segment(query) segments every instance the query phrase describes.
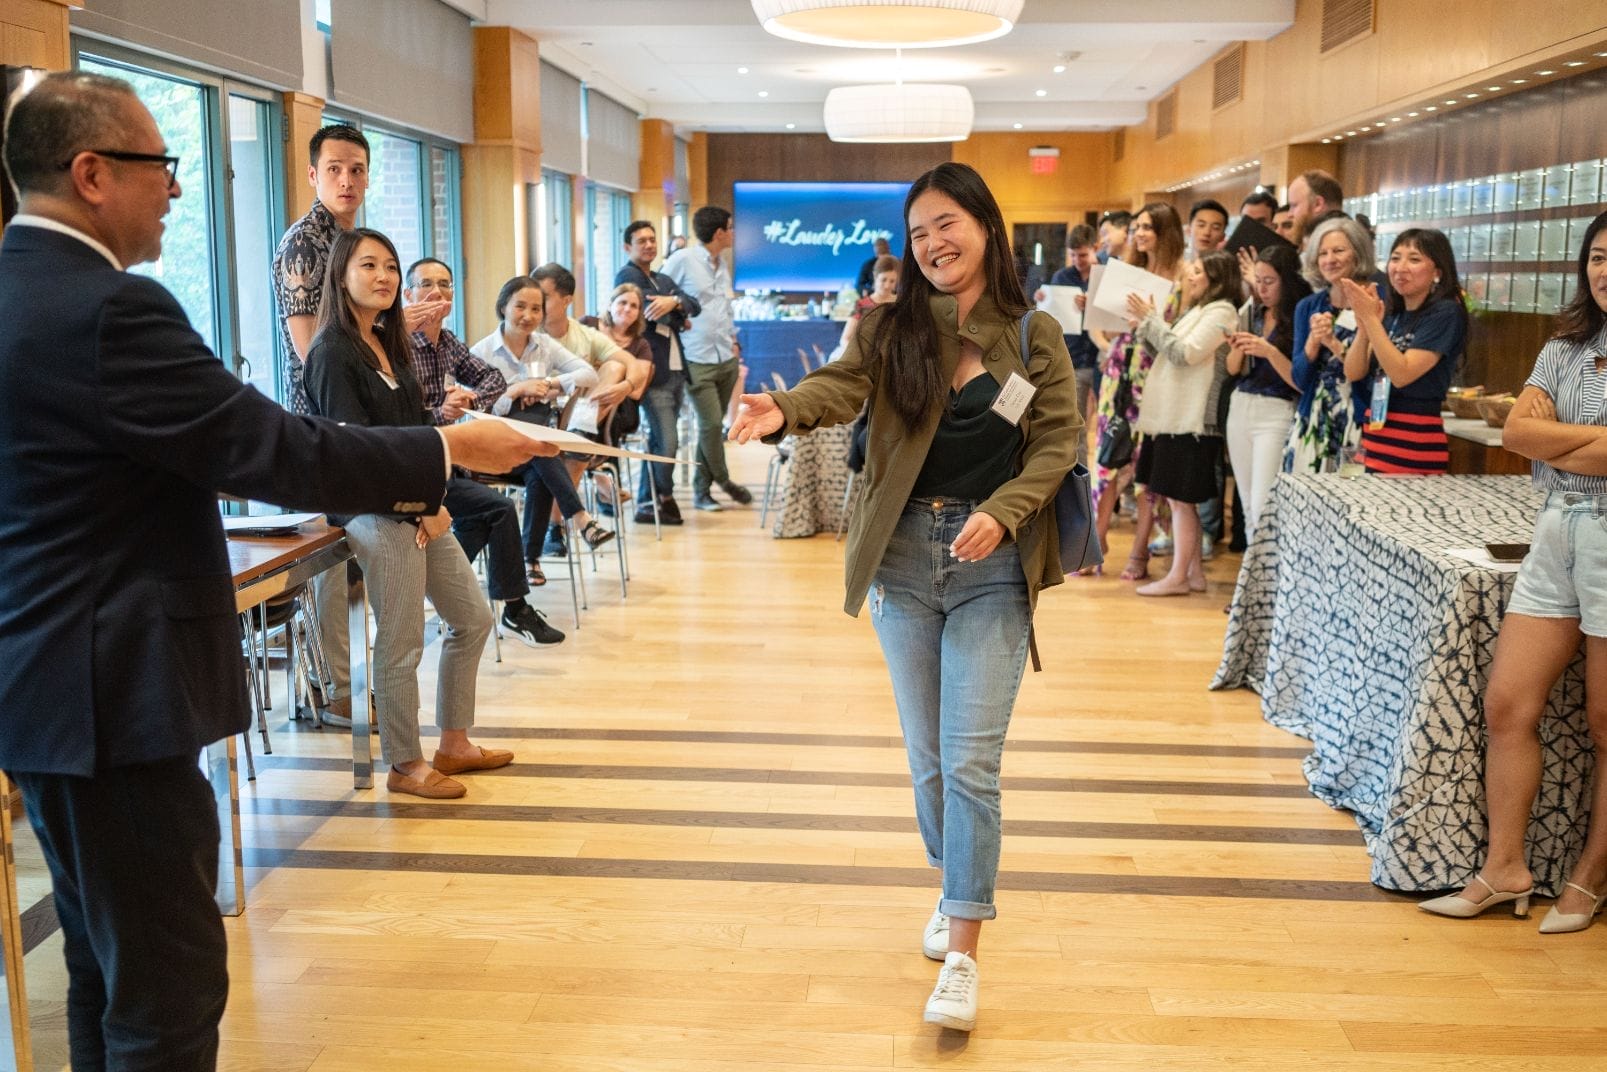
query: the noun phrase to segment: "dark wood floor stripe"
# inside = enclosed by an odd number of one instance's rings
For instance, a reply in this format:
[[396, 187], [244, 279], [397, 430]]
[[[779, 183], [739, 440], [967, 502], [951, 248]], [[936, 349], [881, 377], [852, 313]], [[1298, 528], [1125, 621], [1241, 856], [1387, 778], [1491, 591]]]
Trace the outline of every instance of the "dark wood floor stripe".
[[[338, 851], [246, 849], [245, 860], [247, 867], [381, 871], [421, 871], [443, 873], [586, 878], [608, 878], [937, 888], [935, 871], [923, 868], [864, 867], [745, 863]], [[1381, 901], [1401, 898], [1363, 882], [1089, 874], [1049, 872], [1000, 872], [997, 885], [1000, 890], [1146, 896], [1217, 897], [1314, 901]]]
[[[590, 729], [535, 727], [476, 726], [474, 736], [507, 739], [694, 743], [747, 745], [760, 744], [807, 747], [904, 748], [901, 737], [882, 735], [792, 734], [776, 732], [751, 732], [668, 730]], [[1312, 750], [1305, 746], [1260, 746], [1094, 741], [1066, 741], [1006, 739], [1006, 752], [1265, 758], [1304, 758]]]
[[[453, 803], [442, 805], [400, 802], [303, 800], [282, 798], [242, 798], [241, 807], [246, 814], [356, 818], [381, 820], [390, 818], [453, 821], [490, 821], [712, 828], [870, 832], [914, 832], [913, 818], [891, 816], [664, 810]], [[1359, 846], [1364, 844], [1359, 830], [1018, 820], [1004, 819], [1003, 832], [1006, 836], [1047, 838]]]
[[[648, 765], [549, 764], [517, 763], [501, 769], [477, 773], [474, 777], [502, 777], [713, 782], [874, 787], [903, 787], [909, 784], [908, 773], [813, 771], [710, 767], [679, 767]], [[1006, 790], [1199, 796], [1233, 796], [1271, 798], [1302, 798], [1309, 795], [1305, 786], [1264, 783], [1172, 781], [1005, 776], [1000, 785]], [[258, 769], [350, 770], [346, 759], [272, 756], [257, 759]]]

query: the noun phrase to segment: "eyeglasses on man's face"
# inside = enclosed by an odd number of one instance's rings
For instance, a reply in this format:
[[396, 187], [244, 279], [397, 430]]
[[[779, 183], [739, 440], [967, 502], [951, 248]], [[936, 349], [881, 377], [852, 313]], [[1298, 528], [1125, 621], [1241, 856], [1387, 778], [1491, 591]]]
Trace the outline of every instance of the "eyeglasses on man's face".
[[140, 153], [116, 150], [94, 149], [86, 149], [74, 154], [74, 156], [58, 165], [59, 170], [68, 170], [79, 155], [86, 152], [120, 162], [149, 163], [162, 164], [166, 173], [167, 185], [171, 187], [175, 181], [180, 158], [172, 155]]

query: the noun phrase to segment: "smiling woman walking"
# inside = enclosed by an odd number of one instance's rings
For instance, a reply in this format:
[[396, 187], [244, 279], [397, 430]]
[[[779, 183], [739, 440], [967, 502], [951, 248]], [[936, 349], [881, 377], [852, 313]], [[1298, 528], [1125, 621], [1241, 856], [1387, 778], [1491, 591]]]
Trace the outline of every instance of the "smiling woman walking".
[[942, 897], [923, 934], [922, 951], [945, 964], [924, 1013], [927, 1021], [969, 1031], [975, 1024], [978, 986], [977, 949], [982, 922], [995, 917], [994, 890], [1000, 852], [999, 771], [1004, 739], [1027, 655], [1032, 614], [1039, 588], [1061, 582], [1052, 499], [1075, 459], [1080, 427], [1075, 376], [1059, 325], [1049, 316], [1031, 316], [1028, 353], [1021, 352], [1021, 320], [1030, 312], [1014, 273], [1000, 209], [976, 171], [948, 162], [917, 178], [905, 200], [906, 256], [895, 301], [869, 311], [840, 359], [808, 375], [791, 391], [745, 396], [730, 436], [740, 443], [852, 421], [870, 399], [865, 498], [853, 514], [847, 546], [847, 612], [856, 616], [867, 597], [890, 674], [912, 775], [918, 823], [930, 864], [942, 869]]

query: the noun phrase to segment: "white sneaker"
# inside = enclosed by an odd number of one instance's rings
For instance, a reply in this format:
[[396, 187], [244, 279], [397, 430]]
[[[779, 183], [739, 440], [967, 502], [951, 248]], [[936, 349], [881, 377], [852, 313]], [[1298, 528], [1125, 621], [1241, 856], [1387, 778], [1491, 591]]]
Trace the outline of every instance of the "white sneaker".
[[929, 959], [941, 962], [947, 959], [949, 943], [949, 918], [935, 909], [923, 932], [922, 949], [925, 956]]
[[962, 952], [955, 951], [948, 953], [934, 990], [925, 1007], [924, 1020], [961, 1031], [972, 1031], [975, 1025], [979, 986], [977, 962]]

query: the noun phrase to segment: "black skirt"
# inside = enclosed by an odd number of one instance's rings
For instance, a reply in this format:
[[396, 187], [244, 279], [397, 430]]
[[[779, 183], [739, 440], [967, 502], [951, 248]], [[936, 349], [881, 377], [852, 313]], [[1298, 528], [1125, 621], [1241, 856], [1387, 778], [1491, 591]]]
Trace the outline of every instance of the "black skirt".
[[1223, 440], [1220, 436], [1177, 434], [1145, 435], [1136, 466], [1135, 482], [1158, 495], [1184, 503], [1199, 504], [1216, 498], [1216, 464], [1222, 450]]

